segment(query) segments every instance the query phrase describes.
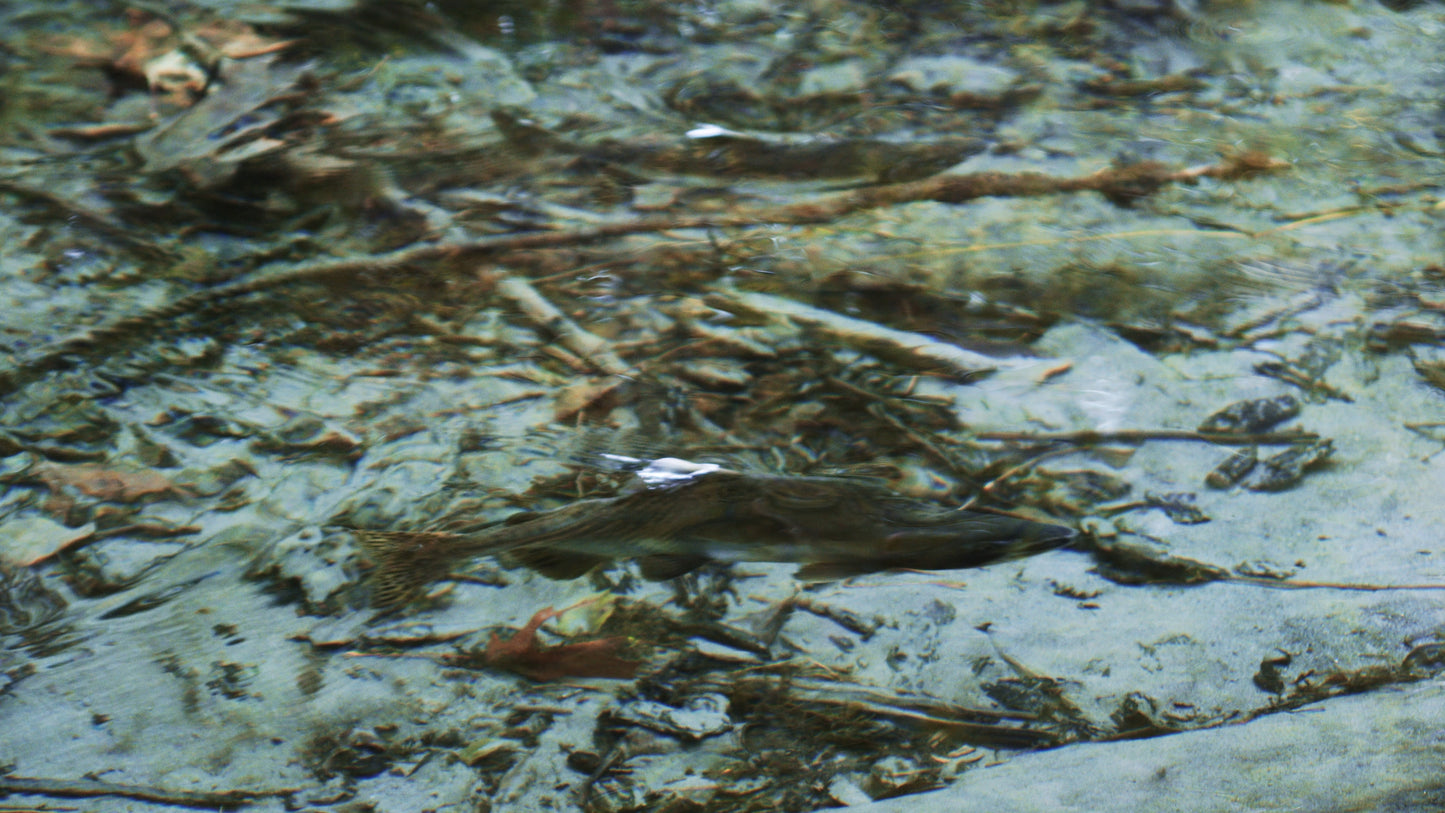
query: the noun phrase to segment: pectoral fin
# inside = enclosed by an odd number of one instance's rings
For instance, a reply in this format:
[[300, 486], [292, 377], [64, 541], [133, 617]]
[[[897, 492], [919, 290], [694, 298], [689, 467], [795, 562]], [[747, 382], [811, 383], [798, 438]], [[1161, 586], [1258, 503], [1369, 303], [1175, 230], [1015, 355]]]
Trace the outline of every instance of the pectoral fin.
[[569, 580], [581, 577], [600, 565], [611, 560], [605, 557], [590, 556], [573, 552], [538, 547], [517, 549], [507, 553], [504, 558], [509, 561], [534, 570], [549, 578], [559, 580]]
[[693, 554], [653, 554], [637, 558], [642, 577], [654, 581], [670, 579], [691, 572], [709, 561], [709, 557]]
[[805, 582], [813, 582], [834, 581], [880, 570], [887, 567], [871, 566], [854, 562], [816, 562], [805, 564], [798, 568], [794, 575], [797, 580]]

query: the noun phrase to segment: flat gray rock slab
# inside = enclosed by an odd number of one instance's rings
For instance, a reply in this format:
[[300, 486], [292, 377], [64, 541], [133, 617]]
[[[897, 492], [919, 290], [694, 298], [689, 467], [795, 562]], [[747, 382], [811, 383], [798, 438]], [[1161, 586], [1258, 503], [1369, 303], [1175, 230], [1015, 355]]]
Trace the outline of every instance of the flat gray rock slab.
[[885, 801], [856, 808], [869, 813], [995, 810], [1022, 813], [1187, 811], [1205, 813], [1248, 810], [1379, 811], [1437, 810], [1445, 803], [1445, 785], [1438, 770], [1445, 753], [1445, 685], [1431, 682], [1344, 698], [1239, 725], [1146, 740], [1090, 744], [1016, 757], [1005, 764], [968, 772], [946, 790]]

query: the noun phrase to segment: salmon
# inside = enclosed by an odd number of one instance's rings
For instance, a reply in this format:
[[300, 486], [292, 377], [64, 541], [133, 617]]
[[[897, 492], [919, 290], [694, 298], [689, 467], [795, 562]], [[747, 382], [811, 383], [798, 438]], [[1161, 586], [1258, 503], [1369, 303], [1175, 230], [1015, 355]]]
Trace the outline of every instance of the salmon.
[[977, 567], [1036, 554], [1067, 545], [1076, 534], [1069, 528], [1000, 513], [952, 508], [910, 499], [892, 492], [880, 481], [861, 478], [750, 474], [664, 458], [651, 465], [650, 487], [611, 498], [580, 500], [553, 510], [520, 514], [474, 533], [356, 531], [356, 536], [374, 566], [370, 577], [375, 605], [389, 607], [407, 602], [462, 561], [486, 555], [529, 567], [551, 578], [574, 579], [605, 563], [623, 559], [636, 560], [643, 576], [651, 580], [679, 577], [711, 561], [797, 562], [800, 581], [824, 581], [891, 569], [943, 570]]

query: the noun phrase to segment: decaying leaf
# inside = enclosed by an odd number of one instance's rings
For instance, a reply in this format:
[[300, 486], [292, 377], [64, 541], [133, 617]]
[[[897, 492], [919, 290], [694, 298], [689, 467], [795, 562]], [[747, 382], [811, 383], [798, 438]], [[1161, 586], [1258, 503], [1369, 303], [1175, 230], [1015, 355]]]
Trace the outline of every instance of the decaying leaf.
[[68, 57], [83, 65], [106, 68], [119, 75], [143, 81], [149, 78], [147, 66], [171, 50], [174, 30], [170, 24], [140, 13], [130, 13], [124, 28], [103, 33], [98, 36], [73, 36], [59, 37], [41, 45], [40, 50]]
[[627, 381], [616, 376], [609, 376], [599, 380], [581, 380], [558, 390], [554, 408], [555, 420], [560, 423], [568, 423], [583, 415], [594, 420], [603, 420], [618, 403], [619, 390]]
[[176, 107], [188, 107], [205, 91], [210, 80], [208, 67], [197, 60], [196, 53], [209, 63], [211, 56], [238, 59], [275, 53], [290, 47], [295, 42], [269, 39], [257, 34], [249, 25], [236, 21], [215, 21], [194, 30], [179, 30], [170, 22], [137, 9], [126, 12], [123, 28], [96, 35], [57, 37], [40, 46], [40, 50], [70, 57], [82, 65], [103, 68], [126, 83], [141, 84], [155, 97], [162, 97]]
[[71, 465], [47, 463], [36, 467], [33, 475], [53, 493], [59, 494], [64, 488], [73, 488], [83, 494], [103, 501], [131, 502], [150, 497], [187, 496], [187, 491], [155, 471], [126, 471], [95, 464], [79, 464]]
[[242, 59], [275, 53], [286, 49], [296, 44], [297, 40], [277, 40], [265, 37], [257, 33], [250, 25], [234, 20], [216, 20], [194, 30], [194, 35], [205, 42], [226, 57], [233, 59]]
[[619, 654], [626, 642], [624, 638], [610, 637], [546, 647], [536, 639], [541, 625], [561, 614], [549, 606], [537, 611], [525, 626], [505, 640], [494, 632], [479, 659], [483, 665], [508, 670], [538, 681], [554, 680], [565, 677], [593, 677], [629, 679], [635, 675], [641, 662], [628, 659]]

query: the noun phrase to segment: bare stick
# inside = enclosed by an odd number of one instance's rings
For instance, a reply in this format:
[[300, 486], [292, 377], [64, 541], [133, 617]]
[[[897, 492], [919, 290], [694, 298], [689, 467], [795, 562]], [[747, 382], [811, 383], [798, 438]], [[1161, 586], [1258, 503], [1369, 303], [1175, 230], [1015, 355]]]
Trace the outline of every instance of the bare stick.
[[1153, 440], [1176, 440], [1202, 442], [1225, 446], [1270, 445], [1287, 445], [1320, 439], [1318, 433], [1299, 431], [1264, 433], [1227, 433], [1180, 430], [1118, 430], [1114, 431], [1084, 430], [1073, 432], [1041, 433], [1021, 432], [982, 432], [973, 436], [976, 441], [1035, 443], [1070, 443], [1084, 445], [1115, 443], [1140, 443]]
[[1285, 579], [1275, 579], [1240, 576], [1229, 576], [1226, 581], [1236, 582], [1278, 589], [1321, 589], [1370, 592], [1402, 590], [1409, 591], [1428, 591], [1445, 590], [1445, 584], [1434, 584], [1426, 583], [1391, 585], [1381, 584], [1325, 582]]
[[508, 275], [496, 283], [497, 292], [518, 307], [538, 326], [555, 336], [562, 345], [571, 350], [602, 372], [611, 375], [626, 375], [631, 368], [608, 347], [608, 342], [583, 328], [567, 317], [546, 299], [526, 280]]
[[[761, 293], [734, 292], [710, 295], [704, 300], [713, 306], [753, 315], [783, 316], [831, 341], [851, 347], [884, 360], [900, 364], [921, 372], [944, 372], [966, 379], [1002, 367], [1018, 366], [1021, 362], [990, 357], [922, 334], [898, 330], [784, 298]], [[1027, 364], [1037, 363], [1038, 359], [1028, 359]]]
[[146, 786], [90, 780], [66, 780], [3, 776], [0, 780], [0, 794], [12, 793], [55, 797], [78, 798], [117, 796], [158, 804], [197, 808], [230, 809], [248, 805], [257, 798], [283, 796], [295, 793], [297, 789], [258, 791], [185, 791], [167, 790]]

